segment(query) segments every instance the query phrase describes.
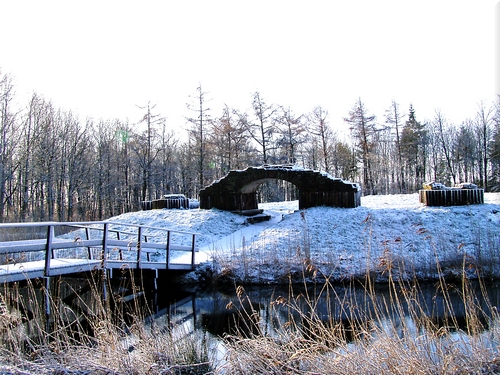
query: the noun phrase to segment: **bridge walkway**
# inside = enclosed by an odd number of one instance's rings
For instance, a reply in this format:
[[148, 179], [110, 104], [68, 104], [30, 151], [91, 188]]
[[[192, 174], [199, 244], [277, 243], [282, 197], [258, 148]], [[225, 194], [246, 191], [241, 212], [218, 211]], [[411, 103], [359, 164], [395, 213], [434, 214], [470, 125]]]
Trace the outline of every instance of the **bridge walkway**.
[[[72, 274], [97, 270], [132, 269], [163, 270], [193, 270], [195, 266], [196, 240], [197, 233], [175, 231], [162, 228], [117, 222], [99, 221], [97, 222], [49, 222], [0, 224], [0, 283], [11, 282], [37, 278]], [[192, 253], [188, 261], [179, 254]], [[19, 237], [19, 233], [25, 233], [24, 239], [9, 239]], [[31, 238], [26, 238], [27, 232]]]

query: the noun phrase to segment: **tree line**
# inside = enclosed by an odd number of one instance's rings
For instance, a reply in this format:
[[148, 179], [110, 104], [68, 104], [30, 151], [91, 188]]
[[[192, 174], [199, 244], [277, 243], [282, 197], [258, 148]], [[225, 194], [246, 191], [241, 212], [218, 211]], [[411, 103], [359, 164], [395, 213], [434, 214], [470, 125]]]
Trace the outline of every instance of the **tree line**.
[[[34, 92], [23, 108], [14, 108], [15, 88], [12, 77], [0, 71], [0, 215], [2, 221], [79, 220], [100, 220], [125, 212], [139, 210], [141, 201], [155, 199], [170, 193], [181, 193], [195, 199], [201, 189], [230, 170], [265, 164], [292, 164], [329, 173], [335, 177], [361, 183], [364, 194], [414, 193], [426, 181], [438, 181], [450, 186], [460, 182], [472, 182], [488, 191], [500, 191], [500, 107], [498, 103], [489, 106], [479, 102], [475, 115], [459, 124], [451, 124], [439, 110], [432, 119], [420, 121], [412, 105], [405, 114], [396, 102], [388, 103], [385, 119], [375, 119], [360, 98], [344, 118], [350, 129], [348, 136], [339, 134], [327, 111], [319, 106], [304, 114], [295, 114], [291, 108], [269, 103], [256, 91], [249, 99], [250, 109], [244, 111], [226, 106], [217, 115], [209, 108], [207, 94], [200, 85], [188, 99], [186, 124], [176, 124], [187, 129], [188, 137], [181, 140], [150, 103], [142, 108], [144, 116], [137, 124], [115, 119], [81, 119], [72, 112], [59, 108], [41, 95]], [[282, 181], [263, 184], [259, 192], [261, 200], [294, 199], [294, 187]]]

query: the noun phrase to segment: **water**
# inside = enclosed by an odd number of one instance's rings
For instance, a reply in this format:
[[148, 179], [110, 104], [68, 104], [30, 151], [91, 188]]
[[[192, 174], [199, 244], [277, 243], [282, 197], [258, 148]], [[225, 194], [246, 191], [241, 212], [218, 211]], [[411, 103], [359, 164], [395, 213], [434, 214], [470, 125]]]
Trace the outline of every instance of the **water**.
[[[365, 330], [372, 325], [389, 325], [397, 332], [409, 327], [417, 333], [424, 327], [438, 330], [444, 327], [447, 332], [460, 331], [468, 332], [474, 329], [476, 334], [478, 328], [486, 330], [491, 322], [491, 318], [500, 302], [500, 290], [497, 283], [487, 283], [482, 286], [475, 281], [466, 287], [460, 284], [448, 284], [443, 288], [441, 284], [430, 283], [400, 287], [395, 290], [387, 285], [379, 285], [368, 291], [364, 285], [326, 287], [322, 284], [306, 288], [302, 286], [290, 287], [273, 287], [269, 286], [249, 287], [239, 290], [233, 288], [198, 291], [187, 290], [177, 298], [178, 303], [171, 304], [167, 309], [161, 310], [169, 324], [181, 323], [188, 324], [191, 330], [202, 330], [216, 337], [223, 337], [228, 334], [250, 335], [257, 333], [274, 336], [282, 332], [284, 326], [291, 324], [302, 327], [308, 324], [318, 323], [328, 327], [342, 327], [342, 331], [356, 336], [356, 330]], [[470, 317], [474, 317], [474, 328], [470, 325]], [[164, 299], [159, 292], [158, 300]], [[162, 318], [159, 313], [155, 319]]]
[[[390, 329], [392, 333], [397, 335], [409, 330], [418, 336], [424, 329], [448, 332], [474, 332], [487, 331], [500, 303], [499, 282], [484, 283], [472, 282], [468, 285], [432, 283], [410, 284], [393, 288], [388, 285], [378, 285], [372, 288], [366, 285], [354, 284], [331, 286], [320, 285], [308, 286], [259, 286], [239, 288], [217, 288], [205, 289], [176, 286], [166, 283], [160, 283], [157, 291], [153, 291], [151, 283], [134, 283], [129, 279], [115, 281], [109, 292], [109, 304], [114, 322], [120, 325], [131, 325], [141, 320], [147, 325], [153, 324], [186, 335], [197, 333], [210, 338], [212, 346], [220, 348], [220, 338], [228, 335], [249, 336], [256, 334], [278, 337], [294, 327], [309, 339], [313, 338], [317, 324], [339, 333], [346, 342], [354, 341], [364, 334], [375, 329]], [[33, 326], [44, 325], [47, 330], [54, 329], [61, 321], [78, 322], [78, 331], [92, 335], [92, 324], [85, 324], [88, 316], [94, 317], [104, 310], [102, 299], [102, 287], [98, 278], [93, 280], [65, 278], [59, 279], [53, 278], [51, 285], [49, 310], [46, 305], [47, 295], [39, 281], [23, 286], [4, 286], [2, 293], [2, 306], [16, 313], [29, 332], [35, 333]]]

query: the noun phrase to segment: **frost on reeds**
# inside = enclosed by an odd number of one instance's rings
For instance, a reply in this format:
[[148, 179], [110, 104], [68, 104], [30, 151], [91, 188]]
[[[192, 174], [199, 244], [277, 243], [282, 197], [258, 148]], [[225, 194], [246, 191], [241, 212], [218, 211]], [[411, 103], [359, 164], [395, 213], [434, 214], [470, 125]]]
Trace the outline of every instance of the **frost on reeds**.
[[[479, 293], [485, 293], [484, 298], [478, 298], [476, 291], [465, 277], [459, 286], [451, 286], [440, 280], [437, 285], [439, 300], [443, 310], [439, 313], [433, 310], [417, 282], [390, 281], [388, 285], [388, 297], [380, 296], [367, 277], [362, 296], [353, 292], [354, 285], [349, 285], [341, 292], [328, 282], [322, 285], [317, 293], [303, 292], [296, 295], [291, 288], [288, 296], [278, 296], [271, 304], [276, 326], [274, 333], [266, 333], [262, 326], [263, 322], [255, 320], [256, 313], [252, 311], [252, 319], [246, 319], [257, 326], [250, 336], [236, 333], [225, 337], [224, 344], [227, 350], [224, 364], [216, 370], [220, 374], [492, 374], [500, 372], [499, 333], [499, 322], [496, 307], [489, 303], [484, 284], [480, 284]], [[241, 288], [237, 294], [239, 304], [250, 304]], [[458, 309], [451, 296], [457, 292], [461, 297], [463, 304]], [[327, 301], [328, 308], [320, 308], [320, 298]], [[242, 314], [247, 314], [247, 310], [241, 308]]]
[[[91, 280], [87, 294], [84, 289], [74, 291], [78, 301], [70, 308], [59, 300], [58, 288], [69, 286], [59, 284], [51, 287], [48, 307], [43, 304], [46, 290], [43, 285], [29, 284], [27, 288], [17, 288], [17, 284], [10, 286], [5, 285], [0, 292], [0, 373], [17, 374], [205, 374], [210, 370], [208, 349], [203, 334], [199, 332], [186, 332], [183, 326], [173, 327], [156, 325], [154, 320], [149, 322], [145, 319], [150, 313], [139, 300], [142, 294], [139, 288], [134, 289], [137, 297], [125, 306], [123, 296], [118, 293], [111, 294], [109, 300], [103, 301], [101, 279]], [[84, 296], [89, 293], [93, 295], [89, 299]]]

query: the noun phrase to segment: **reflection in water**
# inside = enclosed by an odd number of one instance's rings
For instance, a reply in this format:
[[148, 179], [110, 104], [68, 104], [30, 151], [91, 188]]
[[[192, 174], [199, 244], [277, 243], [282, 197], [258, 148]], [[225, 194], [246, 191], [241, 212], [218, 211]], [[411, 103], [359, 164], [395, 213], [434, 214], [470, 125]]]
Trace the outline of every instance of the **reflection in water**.
[[[315, 340], [320, 331], [324, 333], [326, 328], [331, 334], [346, 342], [369, 337], [376, 327], [400, 336], [405, 332], [414, 332], [416, 336], [424, 330], [442, 333], [458, 331], [476, 334], [489, 328], [492, 309], [499, 304], [499, 296], [497, 284], [486, 284], [486, 297], [477, 283], [472, 283], [466, 290], [454, 285], [448, 285], [446, 290], [431, 283], [391, 290], [388, 285], [377, 286], [370, 294], [362, 287], [338, 287], [327, 289], [320, 286], [307, 289], [301, 288], [257, 287], [247, 288], [242, 296], [238, 296], [236, 292], [216, 290], [192, 293], [195, 308], [189, 311], [196, 317], [194, 329], [203, 330], [220, 337], [237, 333], [247, 337], [253, 334], [277, 336], [287, 329], [296, 329], [307, 339]], [[187, 309], [182, 309], [170, 312], [172, 318]]]
[[[122, 280], [111, 288], [110, 306], [116, 323], [124, 323], [125, 327], [140, 321], [170, 330], [176, 329], [187, 335], [197, 331], [220, 337], [228, 335], [240, 335], [244, 337], [260, 334], [277, 338], [285, 332], [293, 330], [300, 333], [304, 339], [315, 340], [327, 332], [334, 338], [348, 342], [371, 338], [377, 327], [398, 336], [410, 331], [417, 335], [425, 330], [440, 333], [448, 333], [459, 330], [470, 334], [489, 329], [491, 311], [499, 302], [498, 284], [486, 284], [482, 290], [478, 283], [471, 283], [466, 289], [459, 285], [449, 285], [445, 288], [438, 284], [405, 285], [395, 289], [385, 285], [378, 285], [369, 293], [365, 287], [352, 285], [329, 287], [318, 285], [309, 288], [299, 287], [251, 287], [235, 290], [225, 290], [215, 289], [202, 291], [162, 285], [155, 293], [147, 286], [134, 284], [129, 280]], [[43, 306], [44, 294], [41, 284], [30, 287], [5, 286], [2, 293], [3, 301], [10, 302], [8, 308], [18, 311], [20, 325], [25, 325], [27, 330], [38, 320], [49, 326], [61, 321], [66, 322], [65, 329], [72, 332], [72, 338], [79, 342], [80, 335], [84, 333], [86, 337], [94, 335], [94, 326], [88, 323], [88, 316], [96, 317], [103, 308], [102, 301], [96, 295], [96, 281], [80, 279], [58, 279], [51, 290], [53, 303], [52, 314], [58, 314], [57, 319], [46, 314]]]

